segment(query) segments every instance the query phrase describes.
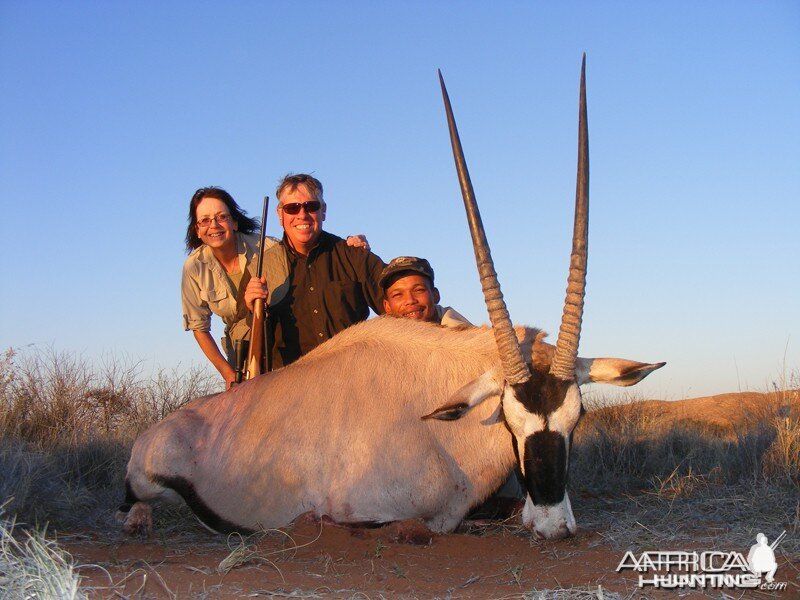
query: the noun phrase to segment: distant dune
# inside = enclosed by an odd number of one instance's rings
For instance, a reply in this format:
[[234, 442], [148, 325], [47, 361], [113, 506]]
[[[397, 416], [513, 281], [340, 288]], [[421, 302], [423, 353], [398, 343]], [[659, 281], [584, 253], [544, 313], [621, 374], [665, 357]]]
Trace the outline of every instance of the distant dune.
[[788, 390], [786, 391], [765, 393], [751, 392], [729, 393], [676, 401], [650, 400], [637, 401], [631, 404], [611, 406], [603, 406], [590, 410], [587, 421], [591, 422], [597, 419], [608, 422], [624, 414], [629, 418], [631, 412], [636, 413], [637, 418], [647, 422], [645, 430], [653, 433], [662, 432], [674, 426], [684, 426], [724, 437], [736, 437], [737, 432], [742, 432], [750, 428], [759, 421], [782, 418], [800, 414], [800, 390]]

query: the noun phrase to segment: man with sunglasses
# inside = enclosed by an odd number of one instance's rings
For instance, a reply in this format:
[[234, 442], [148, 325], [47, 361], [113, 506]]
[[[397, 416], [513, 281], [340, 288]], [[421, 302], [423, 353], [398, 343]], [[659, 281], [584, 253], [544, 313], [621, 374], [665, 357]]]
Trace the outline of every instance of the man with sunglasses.
[[260, 281], [254, 276], [247, 286], [244, 297], [247, 307], [252, 311], [254, 299], [261, 298], [268, 300], [269, 308], [268, 338], [273, 369], [290, 364], [340, 331], [369, 317], [369, 308], [379, 314], [383, 312], [382, 291], [378, 282], [384, 263], [378, 256], [366, 250], [348, 246], [345, 240], [321, 229], [326, 215], [322, 184], [315, 178], [306, 174], [286, 175], [278, 186], [276, 194], [278, 198], [277, 215], [284, 232], [281, 243], [264, 252], [264, 275]]

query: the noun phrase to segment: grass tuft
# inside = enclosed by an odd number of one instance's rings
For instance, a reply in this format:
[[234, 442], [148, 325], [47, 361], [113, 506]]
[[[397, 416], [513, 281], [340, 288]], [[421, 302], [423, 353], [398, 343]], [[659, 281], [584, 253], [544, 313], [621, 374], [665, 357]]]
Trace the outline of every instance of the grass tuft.
[[56, 543], [45, 538], [45, 530], [34, 529], [22, 533], [26, 540], [20, 541], [14, 537], [15, 521], [5, 518], [0, 507], [0, 599], [41, 598], [56, 600], [74, 600], [88, 598], [79, 588], [80, 578], [75, 569], [72, 557], [66, 552], [58, 547]]

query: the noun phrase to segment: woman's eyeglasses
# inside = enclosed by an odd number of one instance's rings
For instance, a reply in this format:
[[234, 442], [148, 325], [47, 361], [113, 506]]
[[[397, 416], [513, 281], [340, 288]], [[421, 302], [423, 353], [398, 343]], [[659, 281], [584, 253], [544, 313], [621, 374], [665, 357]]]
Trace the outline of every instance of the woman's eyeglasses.
[[211, 223], [215, 221], [220, 225], [222, 225], [229, 222], [232, 218], [230, 214], [221, 213], [211, 217], [203, 217], [196, 222], [199, 227], [206, 228], [210, 227]]

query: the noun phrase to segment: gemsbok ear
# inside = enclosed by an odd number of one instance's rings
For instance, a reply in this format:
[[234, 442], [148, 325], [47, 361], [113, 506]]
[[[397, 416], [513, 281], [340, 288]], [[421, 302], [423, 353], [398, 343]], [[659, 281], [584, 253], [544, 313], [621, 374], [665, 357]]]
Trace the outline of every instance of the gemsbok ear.
[[630, 360], [615, 358], [578, 358], [575, 371], [576, 381], [579, 385], [586, 383], [603, 383], [626, 387], [636, 384], [652, 372], [664, 366], [667, 362], [651, 363], [643, 363]]
[[435, 419], [446, 421], [458, 420], [489, 397], [500, 395], [502, 388], [496, 379], [499, 375], [496, 371], [487, 371], [482, 375], [468, 383], [454, 393], [447, 403], [428, 414], [421, 417], [422, 420]]

